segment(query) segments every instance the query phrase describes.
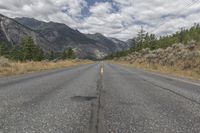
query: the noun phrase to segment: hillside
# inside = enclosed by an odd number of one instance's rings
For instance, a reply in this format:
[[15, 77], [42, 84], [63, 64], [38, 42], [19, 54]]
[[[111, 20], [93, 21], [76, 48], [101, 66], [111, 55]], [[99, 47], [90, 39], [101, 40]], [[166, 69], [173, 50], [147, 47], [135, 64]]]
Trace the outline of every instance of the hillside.
[[182, 29], [182, 30], [170, 35], [162, 36], [158, 37], [154, 34], [146, 32], [142, 29], [138, 32], [137, 36], [131, 39], [130, 39], [126, 42], [131, 48], [128, 50], [123, 51], [119, 52], [113, 53], [105, 57], [105, 59], [109, 59], [118, 58], [123, 56], [127, 56], [129, 54], [133, 52], [141, 52], [142, 50], [143, 49], [148, 48], [151, 50], [155, 50], [160, 48], [165, 49], [169, 47], [172, 47], [172, 45], [179, 43], [186, 45], [190, 44], [192, 42], [197, 44], [198, 45], [199, 45], [200, 39], [200, 24], [193, 24], [195, 25], [190, 28], [186, 29]]
[[44, 22], [36, 20], [32, 18], [16, 18], [15, 20], [24, 25], [43, 35], [49, 42], [55, 46], [55, 51], [61, 51], [67, 47], [71, 47], [77, 51], [78, 57], [83, 58], [101, 58], [104, 56], [113, 52], [125, 50], [129, 49], [129, 45], [124, 42], [119, 40], [113, 41], [113, 39], [110, 39], [100, 34], [88, 34], [86, 35], [82, 33], [67, 26], [68, 25], [52, 22]]
[[125, 65], [146, 69], [151, 70], [155, 70], [161, 72], [173, 74], [177, 74], [181, 76], [187, 76], [200, 79], [200, 24], [196, 24], [188, 29], [183, 30], [174, 34], [157, 38], [154, 34], [147, 33], [142, 29], [138, 34], [138, 36], [127, 42], [130, 44], [132, 43], [132, 47], [129, 51], [125, 51], [113, 53], [106, 57], [105, 59], [114, 59], [118, 63], [127, 64]]
[[133, 52], [124, 57], [117, 58], [113, 59], [118, 63], [127, 64], [125, 65], [136, 67], [141, 69], [154, 70], [164, 73], [168, 73], [186, 77], [190, 77], [198, 79], [200, 79], [200, 52], [200, 48], [198, 43], [191, 43], [187, 45], [185, 45], [180, 43], [178, 44], [174, 44], [170, 47], [168, 47], [164, 49], [160, 48], [156, 50], [151, 50], [148, 48], [146, 48], [139, 52]]
[[36, 44], [40, 46], [45, 52], [47, 52], [54, 49], [54, 45], [53, 47], [50, 42], [43, 37], [40, 33], [36, 32], [29, 28], [19, 23], [14, 20], [9, 18], [2, 15], [0, 15], [0, 42], [9, 45], [9, 47], [14, 46], [20, 45], [20, 44], [24, 38], [28, 36], [32, 38]]
[[6, 44], [10, 47], [17, 46], [19, 46], [24, 38], [29, 37], [33, 38], [34, 42], [40, 47], [41, 47], [46, 54], [48, 54], [52, 51], [55, 53], [59, 53], [63, 52], [64, 49], [71, 48], [75, 51], [78, 58], [88, 58], [92, 59], [101, 58], [113, 52], [125, 50], [129, 48], [129, 45], [124, 42], [117, 39], [110, 39], [102, 35], [97, 39], [92, 37], [97, 35], [96, 34], [92, 35], [86, 35], [78, 31], [71, 28], [64, 24], [51, 22], [44, 22], [36, 20], [32, 18], [16, 18], [15, 20], [2, 15], [0, 15], [0, 24], [1, 22], [0, 29], [0, 42]]
[[86, 34], [87, 37], [93, 40], [94, 40], [100, 44], [101, 44], [105, 47], [107, 47], [107, 49], [112, 51], [113, 52], [121, 51], [126, 50], [129, 48], [129, 45], [126, 43], [115, 38], [108, 38], [103, 35], [99, 33], [95, 33], [97, 34]]

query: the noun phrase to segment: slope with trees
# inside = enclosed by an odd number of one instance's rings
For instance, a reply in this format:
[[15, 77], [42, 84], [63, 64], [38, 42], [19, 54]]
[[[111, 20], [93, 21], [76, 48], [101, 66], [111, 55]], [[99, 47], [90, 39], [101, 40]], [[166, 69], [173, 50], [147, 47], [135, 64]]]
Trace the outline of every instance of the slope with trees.
[[193, 24], [195, 25], [188, 29], [183, 29], [179, 32], [177, 32], [171, 35], [163, 36], [159, 37], [159, 38], [154, 34], [149, 33], [144, 31], [143, 27], [138, 33], [136, 37], [132, 39], [132, 46], [129, 50], [120, 52], [113, 53], [104, 58], [107, 59], [112, 59], [116, 57], [119, 57], [126, 56], [130, 53], [138, 51], [142, 51], [141, 50], [146, 48], [150, 48], [150, 50], [155, 50], [161, 48], [165, 49], [166, 48], [171, 46], [176, 43], [181, 43], [185, 45], [187, 45], [191, 43], [189, 42], [194, 42], [199, 43], [200, 41], [200, 24]]
[[63, 51], [63, 53], [59, 52], [55, 53], [52, 51], [47, 55], [44, 55], [42, 48], [40, 48], [37, 44], [36, 45], [34, 41], [31, 37], [28, 37], [24, 38], [20, 45], [16, 46], [6, 47], [9, 46], [4, 43], [0, 43], [0, 56], [4, 56], [12, 60], [23, 61], [40, 61], [46, 59], [52, 60], [57, 59], [72, 59], [76, 58], [76, 55], [72, 48], [68, 48]]

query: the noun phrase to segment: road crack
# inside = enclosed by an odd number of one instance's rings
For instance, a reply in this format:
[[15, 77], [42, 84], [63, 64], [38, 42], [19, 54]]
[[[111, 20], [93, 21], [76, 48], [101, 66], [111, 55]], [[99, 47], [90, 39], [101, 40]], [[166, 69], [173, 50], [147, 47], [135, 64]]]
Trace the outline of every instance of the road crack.
[[90, 121], [90, 133], [100, 133], [104, 132], [101, 130], [103, 130], [101, 124], [102, 126], [101, 122], [102, 114], [101, 115], [102, 105], [101, 100], [103, 85], [103, 75], [100, 73], [99, 73], [97, 81], [97, 88], [96, 86], [97, 94], [97, 100], [93, 101], [92, 104], [92, 109]]

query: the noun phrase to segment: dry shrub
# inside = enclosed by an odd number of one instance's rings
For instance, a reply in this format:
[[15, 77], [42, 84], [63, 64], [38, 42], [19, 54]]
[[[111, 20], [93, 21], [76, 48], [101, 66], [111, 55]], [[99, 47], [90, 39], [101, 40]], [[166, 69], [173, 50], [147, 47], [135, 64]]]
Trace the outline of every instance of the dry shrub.
[[142, 53], [135, 52], [131, 54], [126, 57], [123, 57], [118, 60], [118, 62], [140, 68], [143, 68], [152, 70], [156, 70], [160, 72], [168, 73], [174, 73], [179, 75], [182, 76], [186, 75], [190, 77], [196, 77], [200, 80], [200, 47], [199, 47], [194, 44], [185, 46], [186, 45], [180, 44], [175, 44], [165, 49], [159, 49], [151, 51], [148, 49], [144, 49], [140, 52]]
[[11, 67], [11, 65], [8, 59], [4, 57], [0, 57], [0, 67]]

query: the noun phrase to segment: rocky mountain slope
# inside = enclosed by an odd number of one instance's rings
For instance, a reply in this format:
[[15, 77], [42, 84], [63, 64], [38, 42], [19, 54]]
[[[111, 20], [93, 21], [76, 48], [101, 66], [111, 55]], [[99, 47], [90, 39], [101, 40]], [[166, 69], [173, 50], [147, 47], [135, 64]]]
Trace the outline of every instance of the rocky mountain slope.
[[83, 58], [101, 58], [106, 55], [113, 52], [125, 50], [129, 48], [129, 45], [124, 42], [117, 39], [111, 39], [104, 36], [98, 33], [96, 34], [88, 34], [86, 35], [63, 24], [52, 22], [44, 22], [36, 20], [32, 18], [16, 18], [15, 20], [24, 25], [35, 31], [35, 32], [39, 33], [54, 46], [54, 50], [57, 51], [61, 51], [67, 47], [71, 47], [77, 51], [78, 57]]
[[115, 38], [108, 38], [99, 33], [95, 33], [97, 34], [86, 34], [87, 37], [93, 40], [94, 40], [100, 44], [101, 44], [109, 50], [110, 50], [114, 52], [126, 50], [129, 48], [129, 45], [126, 43]]
[[48, 40], [47, 40], [40, 34], [27, 27], [26, 27], [12, 19], [9, 18], [2, 15], [0, 15], [0, 42], [3, 42], [11, 46], [20, 45], [20, 44], [24, 38], [28, 36], [32, 37], [36, 44], [38, 45], [46, 52], [50, 50], [54, 49], [54, 48]]

